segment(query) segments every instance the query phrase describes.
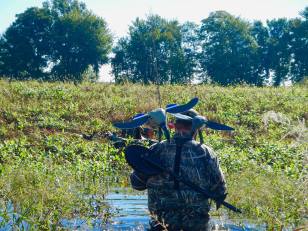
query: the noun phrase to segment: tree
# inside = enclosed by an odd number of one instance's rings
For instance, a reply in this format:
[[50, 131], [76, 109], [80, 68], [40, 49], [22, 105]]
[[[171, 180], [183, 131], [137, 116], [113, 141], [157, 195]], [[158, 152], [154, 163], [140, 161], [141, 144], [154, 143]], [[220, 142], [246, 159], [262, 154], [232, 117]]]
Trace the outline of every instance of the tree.
[[192, 76], [198, 79], [203, 78], [204, 78], [202, 74], [203, 74], [199, 64], [199, 58], [201, 47], [200, 41], [198, 36], [199, 32], [199, 27], [197, 24], [190, 22], [185, 22], [181, 27], [182, 43], [182, 47], [184, 54], [184, 63], [185, 67], [184, 68], [187, 74], [187, 76]]
[[77, 11], [81, 13], [88, 13], [88, 11], [85, 4], [82, 2], [77, 1], [79, 0], [45, 0], [47, 1], [43, 2], [43, 8], [44, 8], [50, 11], [53, 18], [56, 20], [61, 17], [74, 11]]
[[243, 82], [254, 84], [258, 83], [256, 75], [254, 75], [254, 70], [253, 61], [257, 51], [257, 43], [250, 32], [250, 27], [249, 23], [235, 17], [224, 11], [218, 11], [210, 14], [210, 16], [206, 19], [202, 20], [202, 24], [200, 30], [200, 39], [202, 43], [202, 50], [200, 58], [200, 63], [203, 70], [210, 78], [214, 82], [218, 83], [222, 85], [235, 84]]
[[291, 71], [291, 78], [292, 82], [297, 82], [302, 81], [304, 77], [308, 76], [308, 7], [306, 7], [301, 13], [302, 19], [299, 18], [291, 20], [290, 24], [292, 36], [291, 41], [292, 54]]
[[288, 76], [290, 68], [291, 55], [290, 42], [291, 40], [290, 25], [288, 20], [284, 18], [276, 19], [268, 21], [267, 22], [269, 33], [270, 38], [269, 39], [269, 49], [268, 54], [270, 61], [270, 67], [273, 72], [273, 85], [278, 86], [286, 80]]
[[264, 85], [266, 81], [270, 80], [270, 58], [268, 53], [269, 49], [269, 33], [267, 27], [265, 27], [261, 21], [254, 21], [251, 27], [251, 33], [257, 43], [257, 52], [255, 56], [254, 57], [253, 63], [254, 69], [255, 69], [254, 74], [256, 77], [256, 82], [255, 80], [256, 85], [260, 86]]
[[116, 82], [125, 82], [123, 81], [135, 82], [142, 81], [140, 80], [135, 79], [133, 72], [137, 72], [134, 69], [134, 63], [133, 65], [132, 60], [129, 56], [128, 49], [129, 51], [129, 39], [126, 37], [124, 37], [119, 39], [116, 46], [113, 48], [113, 52], [115, 55], [111, 60], [112, 71], [115, 77]]
[[0, 47], [1, 51], [0, 56], [1, 74], [9, 77], [13, 77], [18, 79], [37, 78], [44, 78], [44, 71], [48, 66], [48, 62], [50, 51], [50, 31], [52, 24], [52, 20], [48, 10], [33, 7], [28, 9], [23, 14], [18, 14], [15, 22], [10, 26], [2, 37]]
[[82, 74], [87, 70], [89, 66], [92, 66], [98, 77], [99, 67], [108, 62], [108, 54], [111, 50], [112, 39], [104, 20], [94, 15], [90, 12], [86, 12], [82, 14], [79, 11], [75, 10], [59, 18], [54, 24], [52, 32], [53, 36], [52, 51], [52, 60], [54, 64], [51, 73], [59, 78], [59, 80], [64, 80], [68, 77], [69, 79], [72, 78], [77, 81], [81, 81], [83, 77]]
[[115, 56], [112, 60], [112, 67], [116, 82], [120, 82], [126, 80], [134, 82], [151, 83], [183, 83], [191, 81], [192, 77], [192, 73], [186, 71], [185, 60], [185, 53], [182, 47], [182, 42], [181, 27], [177, 21], [168, 21], [156, 15], [149, 15], [145, 21], [138, 18], [133, 22], [129, 29], [129, 33], [128, 37], [120, 39], [117, 45], [114, 49]]
[[31, 78], [35, 79], [40, 78], [52, 80], [66, 80], [81, 81], [83, 78], [83, 73], [92, 68], [98, 77], [99, 66], [108, 62], [107, 55], [111, 52], [112, 38], [105, 21], [88, 10], [84, 4], [76, 0], [54, 0], [44, 2], [42, 8], [29, 8], [24, 13], [17, 15], [17, 20], [7, 30], [1, 39], [0, 46], [0, 62], [1, 74], [20, 79]]

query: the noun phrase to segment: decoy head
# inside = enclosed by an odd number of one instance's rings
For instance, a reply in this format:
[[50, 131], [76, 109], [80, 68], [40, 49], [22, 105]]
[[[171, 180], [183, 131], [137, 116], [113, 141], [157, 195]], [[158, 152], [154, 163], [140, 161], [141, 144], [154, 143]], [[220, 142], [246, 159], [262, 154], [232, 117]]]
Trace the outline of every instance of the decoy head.
[[149, 117], [149, 121], [147, 122], [149, 125], [153, 125], [150, 127], [158, 127], [162, 125], [166, 125], [166, 113], [164, 109], [160, 108], [153, 110], [148, 113]]
[[167, 127], [167, 119], [166, 112], [171, 113], [179, 113], [187, 111], [193, 107], [198, 103], [198, 98], [193, 98], [193, 99], [188, 102], [188, 103], [180, 105], [175, 104], [171, 104], [167, 105], [166, 110], [161, 108], [156, 109], [146, 114], [140, 113], [133, 117], [132, 120], [124, 122], [117, 122], [113, 123], [114, 126], [120, 129], [130, 129], [134, 128], [139, 127], [145, 124], [153, 128], [156, 127], [160, 127], [159, 132], [161, 128], [162, 129], [168, 141], [170, 137], [170, 134]]

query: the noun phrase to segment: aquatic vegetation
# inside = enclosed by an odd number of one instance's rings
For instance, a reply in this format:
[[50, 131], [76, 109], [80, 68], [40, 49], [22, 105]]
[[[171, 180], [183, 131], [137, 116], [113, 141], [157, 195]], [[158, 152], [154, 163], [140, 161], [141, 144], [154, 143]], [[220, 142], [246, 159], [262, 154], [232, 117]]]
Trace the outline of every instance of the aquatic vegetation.
[[[125, 162], [123, 153], [113, 148], [104, 137], [99, 137], [92, 140], [83, 139], [81, 135], [116, 130], [111, 126], [111, 121], [126, 119], [140, 112], [145, 112], [159, 106], [156, 86], [148, 86], [127, 84], [121, 85], [94, 83], [86, 83], [79, 85], [63, 83], [17, 82], [0, 81], [0, 217], [0, 222], [4, 227], [10, 220], [13, 226], [29, 225], [35, 229], [53, 229], [61, 225], [61, 219], [83, 218], [90, 222], [94, 219], [108, 220], [112, 214], [103, 197], [111, 186], [127, 186], [130, 169]], [[228, 201], [243, 209], [243, 215], [238, 215], [228, 212], [229, 217], [250, 218], [267, 225], [269, 229], [278, 229], [284, 227], [300, 227], [307, 221], [308, 213], [308, 171], [307, 113], [308, 103], [308, 90], [306, 85], [283, 88], [266, 87], [262, 88], [242, 86], [225, 88], [206, 85], [166, 85], [160, 87], [163, 106], [169, 103], [183, 103], [196, 96], [201, 100], [195, 109], [210, 119], [236, 128], [232, 133], [209, 130], [204, 131], [205, 143], [213, 147], [218, 156], [227, 180], [229, 194]], [[221, 209], [214, 214], [228, 213]]]

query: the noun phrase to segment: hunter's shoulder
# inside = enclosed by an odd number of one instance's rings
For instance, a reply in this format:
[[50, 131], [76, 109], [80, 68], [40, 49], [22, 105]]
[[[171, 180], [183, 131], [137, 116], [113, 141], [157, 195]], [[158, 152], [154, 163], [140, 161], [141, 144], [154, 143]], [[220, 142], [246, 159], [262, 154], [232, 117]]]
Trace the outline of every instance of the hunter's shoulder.
[[185, 143], [185, 145], [186, 147], [194, 149], [195, 151], [209, 153], [214, 153], [212, 149], [208, 146], [204, 144], [202, 144], [199, 142], [194, 140], [190, 140]]
[[202, 144], [201, 146], [203, 150], [204, 150], [212, 157], [216, 157], [215, 151], [214, 151], [212, 147], [208, 146], [209, 145]]
[[164, 147], [164, 143], [163, 142], [165, 141], [160, 141], [162, 142], [157, 142], [155, 143], [150, 146], [150, 150], [154, 151], [152, 152], [157, 152], [161, 151]]
[[200, 143], [194, 140], [193, 140], [186, 143], [187, 147], [193, 151], [194, 152], [200, 154], [198, 155], [203, 155], [209, 160], [216, 160], [217, 158], [217, 157], [214, 151], [210, 146], [203, 144]]
[[167, 147], [171, 144], [173, 143], [171, 139], [171, 141], [165, 140], [162, 141], [154, 143], [156, 144], [151, 145], [151, 147]]

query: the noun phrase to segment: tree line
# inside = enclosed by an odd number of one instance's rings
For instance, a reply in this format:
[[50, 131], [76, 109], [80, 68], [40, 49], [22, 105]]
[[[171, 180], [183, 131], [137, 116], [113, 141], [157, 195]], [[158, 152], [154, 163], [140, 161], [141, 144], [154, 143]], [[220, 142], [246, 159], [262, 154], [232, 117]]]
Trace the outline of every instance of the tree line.
[[87, 8], [85, 4], [76, 0], [49, 0], [44, 2], [42, 7], [33, 7], [16, 16], [15, 22], [0, 37], [0, 76], [5, 76], [12, 79], [38, 79], [52, 81], [56, 80], [67, 81], [97, 80], [99, 68], [110, 61], [115, 82], [154, 83], [160, 84], [167, 83], [190, 83], [195, 81], [225, 85], [245, 83], [260, 86], [270, 84], [278, 86], [287, 81], [294, 83], [303, 80], [308, 74], [308, 6], [301, 12], [297, 18], [289, 19], [283, 18], [268, 20], [265, 24], [260, 21], [249, 22], [239, 17], [234, 16], [225, 11], [219, 11], [213, 12], [199, 24], [190, 22], [180, 23], [176, 20], [168, 20], [156, 15], [149, 15], [144, 19], [136, 18], [131, 24], [127, 35], [117, 40], [113, 47], [113, 37], [105, 20], [97, 16]]
[[79, 82], [83, 80], [86, 72], [92, 71], [91, 78], [97, 79], [100, 66], [109, 62], [108, 54], [112, 51], [112, 37], [105, 20], [97, 16], [87, 9], [85, 4], [75, 0], [52, 0], [44, 2], [42, 8], [34, 7], [28, 8], [25, 12], [16, 15], [16, 19], [0, 38], [0, 75], [20, 80], [29, 79], [56, 80], [62, 81], [71, 80]]

